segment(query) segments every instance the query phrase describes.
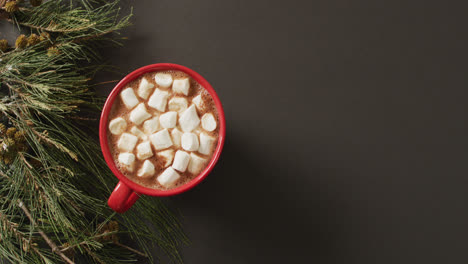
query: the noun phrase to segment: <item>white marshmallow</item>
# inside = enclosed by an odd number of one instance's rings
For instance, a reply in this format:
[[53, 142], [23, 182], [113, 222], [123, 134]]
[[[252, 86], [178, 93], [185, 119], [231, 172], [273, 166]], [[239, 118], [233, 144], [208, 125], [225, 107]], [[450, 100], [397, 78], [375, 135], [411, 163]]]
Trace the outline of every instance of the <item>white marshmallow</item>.
[[131, 88], [125, 88], [120, 94], [120, 96], [123, 102], [128, 109], [131, 109], [136, 106], [139, 102], [139, 101], [135, 94], [133, 89]]
[[148, 105], [149, 106], [156, 109], [161, 112], [165, 112], [166, 107], [169, 94], [167, 91], [160, 90], [157, 87], [155, 91], [149, 99], [147, 103]]
[[114, 119], [109, 122], [109, 130], [112, 134], [117, 135], [119, 135], [124, 132], [127, 126], [126, 120], [120, 117], [119, 117]]
[[139, 127], [133, 126], [130, 131], [131, 133], [139, 138], [141, 138], [143, 140], [147, 140], [147, 136], [139, 129], [137, 128]]
[[146, 108], [144, 103], [140, 103], [135, 109], [130, 112], [130, 118], [129, 116], [130, 121], [131, 121], [137, 125], [140, 125], [144, 121], [152, 116], [151, 114], [147, 112]]
[[183, 133], [179, 130], [176, 128], [175, 128], [171, 131], [172, 139], [172, 140], [175, 146], [180, 147], [181, 145], [181, 138]]
[[186, 98], [180, 97], [174, 97], [170, 99], [168, 103], [168, 109], [171, 111], [181, 112], [188, 108], [188, 104]]
[[174, 156], [174, 150], [170, 149], [162, 151], [161, 151], [156, 154], [161, 158], [165, 160], [164, 168], [170, 166], [173, 160]]
[[213, 115], [211, 113], [207, 113], [202, 116], [201, 121], [203, 129], [207, 130], [205, 131], [210, 131], [210, 132], [216, 129], [217, 124], [215, 119]]
[[187, 152], [179, 150], [178, 150], [175, 155], [174, 160], [172, 166], [175, 169], [181, 172], [185, 172], [190, 161], [190, 156]]
[[197, 114], [197, 112], [195, 106], [196, 105], [192, 105], [184, 111], [180, 116], [179, 121], [179, 123], [181, 127], [184, 132], [190, 132], [194, 129], [197, 128], [200, 123], [200, 120]]
[[148, 82], [146, 78], [142, 78], [142, 79], [139, 85], [137, 92], [140, 97], [146, 100], [150, 94], [153, 88], [154, 88], [154, 84]]
[[134, 168], [135, 156], [134, 154], [130, 153], [120, 153], [118, 157], [118, 160], [121, 165], [127, 170], [130, 172], [132, 172]]
[[151, 145], [149, 141], [146, 141], [142, 143], [141, 142], [138, 146], [137, 144], [137, 157], [139, 160], [143, 160], [149, 158], [153, 156], [153, 151], [152, 153]]
[[213, 145], [214, 141], [215, 143], [216, 138], [210, 136], [204, 133], [201, 133], [200, 136], [200, 145], [198, 151], [198, 152], [202, 154], [209, 155], [211, 152]]
[[174, 93], [179, 93], [183, 94], [187, 96], [189, 92], [190, 84], [190, 82], [188, 78], [183, 78], [185, 79], [180, 79], [174, 80], [172, 87]]
[[198, 110], [202, 110], [204, 106], [204, 104], [201, 94], [199, 94], [193, 98], [192, 101], [193, 104], [196, 105], [196, 106]]
[[171, 74], [161, 73], [156, 73], [155, 76], [155, 80], [158, 85], [163, 88], [169, 88], [173, 81]]
[[132, 152], [138, 140], [139, 139], [135, 136], [131, 134], [127, 133], [123, 133], [119, 139], [117, 146], [119, 150], [127, 152]]
[[162, 114], [159, 118], [159, 120], [162, 127], [167, 128], [173, 128], [176, 126], [177, 120], [177, 112], [172, 111]]
[[165, 149], [173, 145], [171, 138], [167, 129], [164, 129], [154, 134], [150, 135], [150, 138], [151, 142], [155, 148], [156, 150], [160, 150]]
[[166, 170], [157, 177], [157, 181], [163, 186], [167, 188], [168, 187], [169, 187], [174, 183], [180, 178], [180, 176], [172, 167], [168, 167]]
[[181, 138], [181, 142], [182, 148], [188, 151], [197, 151], [199, 147], [199, 141], [197, 135], [193, 133], [184, 133]]
[[188, 166], [188, 171], [193, 174], [197, 174], [200, 173], [203, 168], [204, 168], [207, 161], [207, 159], [201, 157], [193, 153], [191, 153], [190, 156], [191, 157], [190, 162]]
[[155, 173], [155, 167], [152, 162], [148, 161], [150, 160], [145, 160], [142, 166], [139, 171], [138, 170], [137, 176], [142, 177], [146, 177], [153, 176]]
[[151, 134], [159, 130], [160, 128], [159, 119], [160, 118], [156, 116], [151, 119], [148, 120], [143, 123], [143, 129], [146, 134]]
[[194, 133], [198, 135], [203, 132], [205, 131], [200, 127], [198, 127], [191, 132]]

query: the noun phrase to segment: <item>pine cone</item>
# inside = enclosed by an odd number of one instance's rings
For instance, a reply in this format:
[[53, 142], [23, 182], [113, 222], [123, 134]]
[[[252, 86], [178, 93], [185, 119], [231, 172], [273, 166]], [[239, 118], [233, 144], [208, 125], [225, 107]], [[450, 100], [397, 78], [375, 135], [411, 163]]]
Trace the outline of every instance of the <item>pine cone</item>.
[[6, 126], [2, 123], [0, 123], [0, 137], [2, 134], [3, 136], [6, 131]]
[[28, 41], [25, 35], [23, 34], [19, 36], [18, 37], [16, 40], [15, 45], [17, 49], [22, 49], [26, 47], [28, 42]]
[[10, 1], [5, 4], [5, 11], [7, 11], [9, 13], [13, 13], [19, 9], [16, 1]]
[[38, 6], [42, 4], [42, 0], [30, 0], [30, 4], [35, 7]]
[[27, 42], [28, 46], [34, 46], [36, 44], [40, 42], [40, 40], [39, 36], [35, 34], [31, 34], [28, 39]]
[[47, 55], [50, 57], [55, 56], [60, 54], [60, 52], [58, 48], [54, 47], [49, 47], [47, 50]]
[[9, 138], [14, 138], [15, 134], [17, 131], [18, 130], [14, 127], [11, 127], [7, 129], [6, 132], [6, 136]]
[[25, 142], [26, 138], [25, 137], [25, 133], [22, 131], [17, 131], [14, 135], [14, 140], [17, 142], [22, 143], [20, 142]]
[[119, 241], [119, 237], [118, 234], [110, 234], [106, 235], [106, 233], [119, 231], [119, 223], [116, 221], [112, 220], [105, 224], [104, 225], [102, 228], [100, 233], [105, 235], [103, 237], [102, 235], [102, 240], [107, 241], [111, 241], [115, 243]]
[[15, 146], [15, 142], [16, 143], [12, 138], [6, 138], [3, 140], [4, 144], [6, 144], [8, 148]]
[[0, 42], [0, 49], [3, 53], [4, 52], [8, 49], [8, 41], [5, 39], [1, 39]]

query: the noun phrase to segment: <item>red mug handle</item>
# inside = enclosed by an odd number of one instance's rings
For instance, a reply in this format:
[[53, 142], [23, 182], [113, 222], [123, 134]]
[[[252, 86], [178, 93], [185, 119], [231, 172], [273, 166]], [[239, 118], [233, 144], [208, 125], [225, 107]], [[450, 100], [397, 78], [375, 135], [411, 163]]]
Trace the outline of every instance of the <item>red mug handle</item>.
[[119, 213], [123, 213], [129, 209], [138, 199], [139, 198], [139, 194], [135, 192], [122, 182], [120, 180], [119, 182], [110, 196], [108, 200], [108, 204], [110, 208]]

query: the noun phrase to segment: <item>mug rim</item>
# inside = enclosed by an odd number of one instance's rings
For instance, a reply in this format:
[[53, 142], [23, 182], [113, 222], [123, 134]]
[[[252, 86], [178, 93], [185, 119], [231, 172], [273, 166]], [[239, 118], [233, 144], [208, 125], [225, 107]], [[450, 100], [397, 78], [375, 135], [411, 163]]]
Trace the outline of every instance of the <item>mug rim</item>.
[[[169, 196], [182, 193], [191, 189], [203, 181], [212, 170], [217, 162], [221, 153], [224, 144], [226, 131], [225, 124], [225, 117], [221, 102], [218, 96], [213, 88], [206, 79], [196, 72], [184, 66], [170, 63], [158, 63], [145, 66], [137, 69], [124, 77], [112, 90], [107, 98], [101, 113], [99, 128], [99, 134], [101, 149], [105, 160], [108, 166], [116, 177], [135, 192], [151, 196]], [[219, 126], [219, 130], [218, 143], [208, 164], [197, 176], [185, 184], [169, 190], [162, 190], [145, 187], [127, 178], [117, 167], [112, 157], [108, 143], [107, 131], [108, 118], [113, 104], [122, 89], [130, 82], [144, 74], [150, 72], [163, 71], [166, 70], [178, 70], [186, 73], [201, 85], [210, 95], [213, 99], [216, 108], [218, 112]]]

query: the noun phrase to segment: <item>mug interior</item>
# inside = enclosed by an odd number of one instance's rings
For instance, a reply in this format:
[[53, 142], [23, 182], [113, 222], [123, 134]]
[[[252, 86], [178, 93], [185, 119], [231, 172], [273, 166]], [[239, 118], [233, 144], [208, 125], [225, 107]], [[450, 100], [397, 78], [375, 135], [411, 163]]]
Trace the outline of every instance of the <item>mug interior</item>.
[[[218, 96], [212, 87], [201, 75], [190, 69], [181, 65], [165, 63], [160, 63], [143, 67], [136, 70], [124, 77], [113, 89], [107, 99], [102, 110], [99, 129], [100, 143], [105, 160], [107, 164], [115, 176], [121, 181], [136, 192], [142, 194], [153, 196], [168, 196], [178, 194], [186, 191], [192, 188], [201, 182], [211, 171], [219, 158], [224, 144], [225, 136], [225, 118], [222, 106]], [[168, 190], [160, 190], [145, 187], [134, 182], [127, 178], [117, 167], [112, 157], [108, 142], [107, 127], [109, 115], [113, 104], [122, 89], [130, 82], [146, 73], [165, 70], [176, 70], [184, 72], [188, 74], [206, 90], [208, 91], [214, 102], [218, 113], [220, 130], [219, 130], [218, 143], [214, 151], [210, 161], [203, 171], [189, 182], [176, 188]]]

